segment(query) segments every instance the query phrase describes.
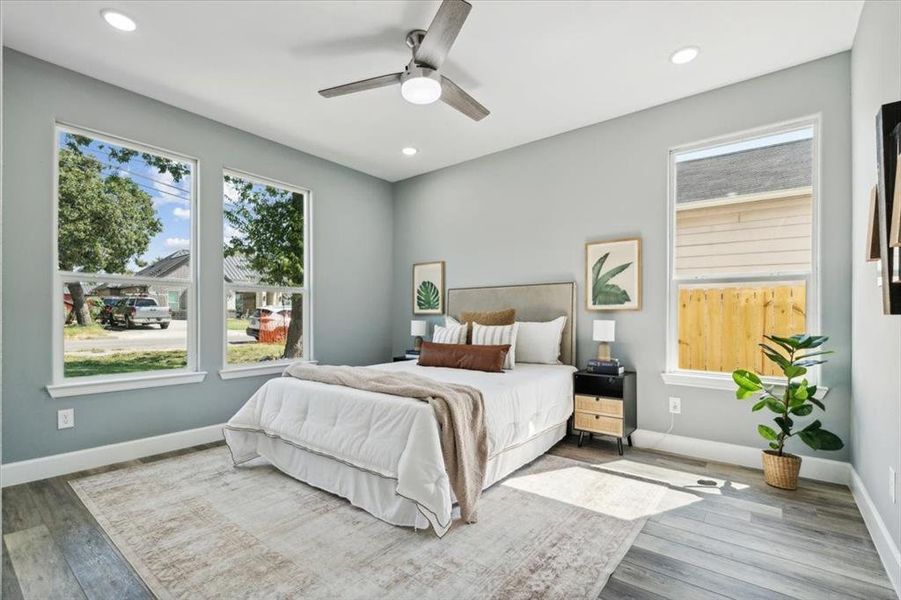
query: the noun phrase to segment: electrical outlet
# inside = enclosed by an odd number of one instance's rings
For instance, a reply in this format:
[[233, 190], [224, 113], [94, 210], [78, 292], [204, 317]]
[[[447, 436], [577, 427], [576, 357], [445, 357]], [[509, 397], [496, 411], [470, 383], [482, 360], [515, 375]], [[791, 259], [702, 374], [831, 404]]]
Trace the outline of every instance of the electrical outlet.
[[895, 470], [889, 466], [888, 471], [888, 476], [889, 496], [892, 500], [892, 504], [896, 503], [895, 502], [895, 490], [898, 487], [895, 483]]
[[681, 414], [681, 399], [677, 397], [669, 397], [669, 412], [673, 414]]
[[58, 429], [60, 430], [69, 428], [73, 428], [75, 426], [74, 417], [74, 408], [67, 409], [62, 409], [58, 410]]

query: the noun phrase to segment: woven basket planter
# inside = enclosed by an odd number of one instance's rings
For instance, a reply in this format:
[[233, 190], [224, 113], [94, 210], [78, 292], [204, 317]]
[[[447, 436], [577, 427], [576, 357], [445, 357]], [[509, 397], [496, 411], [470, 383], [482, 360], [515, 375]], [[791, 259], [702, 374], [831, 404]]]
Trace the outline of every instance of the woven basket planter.
[[763, 467], [765, 482], [769, 485], [777, 488], [791, 490], [797, 489], [798, 477], [801, 464], [801, 458], [795, 455], [785, 453], [780, 457], [775, 451], [769, 450], [764, 450], [762, 456]]

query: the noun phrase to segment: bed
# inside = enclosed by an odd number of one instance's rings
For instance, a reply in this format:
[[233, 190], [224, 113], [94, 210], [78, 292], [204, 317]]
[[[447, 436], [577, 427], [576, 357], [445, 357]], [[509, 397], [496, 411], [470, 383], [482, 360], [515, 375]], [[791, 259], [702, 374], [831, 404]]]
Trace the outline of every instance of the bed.
[[[455, 501], [443, 463], [437, 423], [430, 405], [406, 398], [285, 377], [266, 382], [226, 425], [225, 436], [236, 466], [261, 456], [293, 478], [343, 497], [378, 518], [394, 525], [433, 530], [441, 537], [448, 531], [455, 515]], [[483, 392], [489, 452], [484, 489], [541, 455], [565, 436], [572, 409], [572, 376], [575, 360], [575, 283], [448, 289], [447, 314], [454, 316], [461, 312], [516, 308], [518, 321], [545, 321], [566, 315], [559, 365], [517, 363], [514, 370], [497, 373], [420, 366], [410, 361], [374, 365], [368, 368], [414, 372], [440, 381], [469, 385]]]

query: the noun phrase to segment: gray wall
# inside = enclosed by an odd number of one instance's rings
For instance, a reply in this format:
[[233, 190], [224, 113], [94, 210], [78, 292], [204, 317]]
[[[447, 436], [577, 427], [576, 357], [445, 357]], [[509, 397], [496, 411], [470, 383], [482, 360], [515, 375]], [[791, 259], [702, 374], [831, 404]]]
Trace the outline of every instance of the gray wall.
[[[578, 324], [578, 348], [582, 363], [597, 350], [591, 338], [592, 318], [614, 318], [618, 324], [614, 353], [639, 372], [639, 427], [664, 432], [670, 424], [667, 396], [682, 397], [682, 414], [675, 417], [674, 434], [748, 445], [762, 445], [755, 431], [760, 418], [730, 392], [664, 386], [667, 271], [667, 159], [669, 147], [821, 112], [822, 116], [822, 237], [823, 331], [827, 332], [837, 353], [824, 373], [824, 383], [831, 387], [824, 424], [847, 441], [850, 394], [850, 188], [849, 55], [845, 53], [522, 146], [395, 184], [394, 350], [409, 347], [411, 263], [429, 260], [445, 260], [448, 287], [575, 280], [582, 291], [585, 241], [641, 235], [643, 246], [643, 307], [640, 312], [590, 313], [582, 309]], [[848, 449], [819, 456], [846, 460]], [[792, 442], [791, 450], [808, 454], [807, 448]]]
[[[4, 245], [3, 356], [2, 374], [4, 463], [225, 422], [263, 381], [262, 377], [225, 381], [218, 377], [222, 353], [223, 304], [221, 266], [221, 174], [223, 165], [301, 185], [313, 190], [314, 298], [315, 357], [322, 361], [355, 364], [382, 362], [390, 356], [389, 325], [392, 276], [392, 189], [389, 183], [4, 48], [3, 147], [3, 239]], [[44, 389], [51, 379], [51, 313], [59, 302], [51, 293], [51, 273], [56, 263], [51, 254], [51, 228], [54, 121], [58, 119], [182, 153], [199, 158], [201, 239], [199, 250], [202, 272], [199, 284], [200, 324], [200, 367], [209, 372], [205, 383], [53, 400]], [[65, 407], [75, 407], [76, 428], [60, 431], [56, 430], [56, 410]]]
[[[852, 189], [853, 211], [853, 309], [852, 314], [853, 386], [851, 460], [897, 546], [901, 546], [901, 316], [886, 316], [882, 313], [881, 292], [877, 286], [875, 265], [864, 261], [864, 250], [868, 221], [869, 191], [876, 182], [876, 151], [875, 116], [882, 104], [901, 100], [901, 3], [870, 2], [864, 5], [853, 47], [851, 64], [853, 185]], [[889, 466], [895, 469], [897, 504], [892, 505], [889, 493]]]

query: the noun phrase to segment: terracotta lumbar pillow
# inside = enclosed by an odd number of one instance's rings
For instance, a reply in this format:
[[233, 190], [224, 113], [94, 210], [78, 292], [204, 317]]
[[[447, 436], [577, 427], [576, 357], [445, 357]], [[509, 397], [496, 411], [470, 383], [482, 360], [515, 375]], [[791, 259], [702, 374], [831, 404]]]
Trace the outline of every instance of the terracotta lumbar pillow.
[[418, 364], [422, 366], [442, 367], [492, 372], [502, 372], [506, 357], [511, 345], [492, 345], [476, 346], [464, 344], [437, 344], [423, 341], [420, 353]]
[[471, 343], [472, 335], [472, 323], [476, 323], [486, 326], [494, 326], [511, 325], [515, 323], [516, 311], [512, 308], [502, 310], [481, 312], [475, 311], [462, 312], [460, 315], [460, 322], [464, 323], [468, 326], [467, 337], [467, 343]]

